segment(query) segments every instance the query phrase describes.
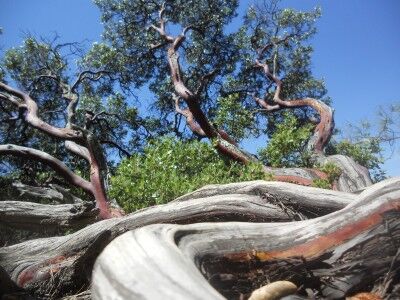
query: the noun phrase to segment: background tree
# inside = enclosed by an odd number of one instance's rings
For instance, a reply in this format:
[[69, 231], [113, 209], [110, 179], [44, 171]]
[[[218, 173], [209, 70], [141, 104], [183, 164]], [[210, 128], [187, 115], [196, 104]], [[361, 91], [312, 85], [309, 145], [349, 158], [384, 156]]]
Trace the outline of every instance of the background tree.
[[[108, 168], [101, 144], [116, 148], [122, 153], [129, 154], [119, 143], [128, 135], [127, 128], [139, 132], [142, 124], [134, 108], [129, 108], [123, 97], [117, 94], [113, 95], [111, 90], [114, 80], [106, 70], [77, 70], [76, 75], [68, 67], [67, 55], [78, 55], [80, 50], [76, 44], [66, 44], [56, 45], [45, 41], [41, 42], [31, 37], [26, 39], [23, 47], [8, 50], [4, 58], [4, 66], [5, 78], [18, 86], [18, 90], [5, 83], [1, 83], [1, 112], [3, 121], [1, 135], [2, 149], [1, 153], [32, 159], [43, 164], [26, 169], [24, 160], [9, 160], [4, 166], [10, 170], [22, 170], [26, 177], [34, 178], [37, 172], [43, 173], [43, 165], [48, 165], [70, 183], [83, 189], [96, 199], [102, 217], [110, 217], [109, 206], [106, 193]], [[77, 170], [83, 177], [71, 172], [69, 168]], [[68, 158], [67, 152], [74, 154], [75, 158]], [[68, 47], [66, 55], [61, 53]], [[102, 97], [107, 97], [107, 101], [101, 101]], [[64, 142], [64, 148], [57, 141]], [[83, 102], [78, 108], [79, 100]], [[54, 156], [61, 157], [57, 160]]]
[[385, 170], [381, 167], [385, 160], [389, 159], [394, 155], [398, 155], [399, 151], [398, 142], [400, 138], [400, 104], [395, 102], [389, 105], [379, 107], [376, 114], [373, 119], [363, 121], [357, 124], [350, 124], [345, 128], [346, 132], [341, 134], [341, 139], [335, 142], [329, 150], [332, 153], [339, 153], [353, 157], [357, 161], [370, 169], [374, 181], [379, 181], [386, 178]]
[[[155, 1], [148, 5], [141, 1], [114, 1], [100, 0], [95, 3], [100, 7], [105, 28], [105, 43], [109, 44], [107, 53], [119, 53], [124, 64], [120, 71], [121, 77], [128, 78], [128, 74], [143, 75], [129, 78], [140, 87], [143, 77], [148, 79], [150, 90], [156, 94], [155, 105], [164, 124], [172, 124], [171, 131], [184, 138], [188, 129], [181, 129], [181, 118], [186, 119], [187, 127], [196, 138], [208, 138], [220, 153], [243, 163], [257, 161], [256, 157], [238, 147], [237, 142], [252, 133], [258, 135], [263, 131], [269, 133], [272, 138], [279, 124], [284, 122], [283, 110], [290, 109], [296, 120], [291, 126], [304, 126], [302, 138], [291, 144], [284, 154], [298, 159], [292, 165], [311, 167], [316, 164], [324, 164], [323, 151], [333, 132], [333, 111], [324, 103], [330, 100], [324, 97], [326, 91], [322, 81], [313, 78], [310, 69], [310, 57], [312, 50], [306, 40], [315, 32], [314, 23], [320, 13], [318, 9], [311, 12], [296, 12], [292, 10], [279, 8], [276, 1], [263, 3], [249, 10], [243, 26], [233, 33], [228, 32], [226, 27], [234, 16], [237, 1], [223, 1], [215, 6], [200, 2], [182, 6], [179, 2]], [[276, 179], [312, 185], [313, 180], [326, 176], [322, 172], [306, 169], [283, 170], [265, 167], [266, 172], [274, 174]], [[362, 168], [354, 167], [363, 179], [358, 183], [344, 184], [346, 175], [339, 186], [346, 189], [357, 189], [370, 184], [369, 174]], [[267, 157], [263, 155], [263, 160], [269, 164], [274, 160], [283, 166], [282, 159]], [[309, 138], [305, 136], [311, 125], [314, 124], [314, 133]], [[150, 55], [151, 63], [144, 66], [142, 62]], [[284, 101], [285, 97], [300, 97], [295, 101]], [[307, 98], [312, 96], [320, 97], [324, 101]], [[308, 159], [313, 153], [318, 154], [313, 160]], [[310, 154], [300, 156], [306, 149]], [[343, 174], [350, 171], [343, 167]], [[277, 151], [265, 151], [261, 153], [273, 153]], [[336, 157], [336, 163], [340, 164], [340, 158]], [[260, 111], [268, 113], [266, 118]], [[131, 70], [140, 70], [136, 74]], [[281, 75], [284, 79], [282, 86]]]

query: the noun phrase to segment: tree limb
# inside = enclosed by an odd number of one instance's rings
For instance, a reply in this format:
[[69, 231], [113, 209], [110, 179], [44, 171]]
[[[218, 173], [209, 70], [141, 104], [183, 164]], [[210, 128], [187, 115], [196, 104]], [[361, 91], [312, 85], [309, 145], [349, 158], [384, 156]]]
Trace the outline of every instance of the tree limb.
[[[19, 108], [26, 109], [24, 120], [33, 127], [53, 137], [66, 140], [70, 140], [78, 142], [84, 142], [81, 132], [73, 130], [69, 128], [59, 128], [51, 125], [45, 122], [39, 118], [38, 114], [39, 110], [37, 105], [35, 101], [28, 95], [22, 92], [12, 88], [4, 83], [0, 82], [0, 91], [2, 91], [12, 96], [12, 97], [5, 97], [4, 93], [2, 95], [0, 99], [6, 99], [12, 103]], [[22, 101], [20, 102], [13, 97], [16, 97]]]
[[[350, 194], [299, 186], [287, 183], [256, 181], [235, 184], [210, 186], [201, 192], [190, 195], [183, 200], [140, 210], [122, 218], [105, 220], [98, 222], [72, 234], [65, 236], [29, 241], [8, 247], [0, 248], [0, 265], [15, 283], [26, 290], [47, 291], [46, 287], [58, 283], [55, 294], [61, 295], [66, 292], [75, 292], [82, 286], [87, 285], [92, 272], [92, 266], [97, 256], [112, 239], [129, 230], [151, 224], [160, 223], [176, 223], [185, 224], [194, 222], [237, 221], [265, 222], [270, 221], [288, 221], [299, 218], [299, 213], [305, 216], [310, 215], [314, 216], [316, 212], [321, 215], [340, 209], [350, 203], [357, 196]], [[313, 194], [310, 200], [306, 197]], [[309, 212], [312, 207], [313, 213]]]
[[102, 145], [103, 144], [107, 144], [110, 145], [115, 148], [117, 149], [121, 152], [125, 154], [128, 158], [132, 156], [132, 154], [130, 153], [115, 142], [111, 140], [101, 140]]
[[[282, 108], [295, 108], [309, 106], [316, 110], [320, 116], [319, 124], [314, 128], [314, 134], [311, 138], [308, 145], [309, 150], [316, 152], [318, 154], [322, 154], [325, 147], [329, 141], [333, 132], [334, 127], [333, 110], [327, 105], [321, 101], [312, 98], [308, 98], [292, 100], [284, 100], [279, 97], [282, 89], [282, 81], [275, 75], [271, 73], [267, 63], [261, 63], [257, 58], [256, 63], [256, 67], [262, 68], [266, 76], [275, 83], [276, 87], [275, 93], [273, 99], [274, 102]], [[264, 105], [263, 101], [256, 101], [266, 109], [270, 109], [269, 105]]]
[[80, 228], [85, 225], [91, 224], [96, 221], [98, 210], [94, 208], [94, 203], [64, 204], [52, 205], [18, 201], [0, 201], [0, 224], [6, 226], [18, 229], [23, 229], [31, 231], [37, 231], [50, 230], [55, 232], [60, 229], [67, 229]]
[[107, 70], [102, 70], [94, 72], [94, 71], [87, 70], [82, 72], [77, 76], [77, 78], [73, 85], [72, 83], [71, 90], [74, 93], [79, 86], [84, 80], [97, 81], [103, 77], [103, 75], [110, 75], [110, 72], [106, 71]]
[[397, 254], [400, 243], [400, 201], [399, 178], [394, 178], [375, 185], [357, 197], [355, 202], [336, 212], [314, 219], [288, 223], [247, 223], [239, 222], [217, 223], [206, 223], [186, 225], [160, 224], [148, 226], [128, 232], [112, 241], [98, 258], [93, 270], [92, 291], [92, 299], [103, 299], [116, 298], [128, 299], [130, 295], [137, 295], [138, 299], [160, 299], [164, 298], [183, 299], [234, 299], [247, 298], [253, 290], [266, 283], [281, 280], [290, 280], [303, 289], [313, 289], [323, 299], [343, 299], [357, 292], [370, 291], [372, 284], [386, 276], [387, 272], [393, 265], [400, 267], [400, 259]]
[[0, 155], [11, 155], [21, 157], [27, 159], [34, 159], [43, 163], [49, 166], [65, 179], [68, 182], [76, 186], [80, 187], [90, 194], [93, 194], [92, 184], [81, 177], [72, 172], [65, 164], [56, 158], [42, 151], [26, 147], [10, 144], [5, 145], [0, 145]]

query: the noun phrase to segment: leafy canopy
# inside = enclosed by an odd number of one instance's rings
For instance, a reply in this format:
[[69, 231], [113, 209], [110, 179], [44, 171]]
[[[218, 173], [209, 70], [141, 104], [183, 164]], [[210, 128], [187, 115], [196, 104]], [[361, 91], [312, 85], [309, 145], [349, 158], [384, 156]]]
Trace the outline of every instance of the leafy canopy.
[[154, 140], [145, 149], [143, 154], [137, 154], [121, 162], [111, 180], [111, 186], [110, 195], [116, 199], [125, 211], [129, 212], [152, 205], [166, 203], [182, 195], [195, 190], [207, 184], [226, 183], [262, 179], [267, 179], [260, 164], [251, 164], [245, 166], [235, 162], [222, 160], [210, 144], [197, 141], [184, 142], [169, 138]]
[[273, 167], [286, 167], [305, 166], [309, 166], [309, 154], [306, 150], [306, 144], [311, 135], [313, 126], [310, 122], [302, 125], [299, 124], [299, 120], [291, 113], [287, 112], [283, 114], [283, 121], [276, 125], [276, 129], [269, 140], [267, 146], [263, 149], [259, 150], [259, 156], [264, 163]]

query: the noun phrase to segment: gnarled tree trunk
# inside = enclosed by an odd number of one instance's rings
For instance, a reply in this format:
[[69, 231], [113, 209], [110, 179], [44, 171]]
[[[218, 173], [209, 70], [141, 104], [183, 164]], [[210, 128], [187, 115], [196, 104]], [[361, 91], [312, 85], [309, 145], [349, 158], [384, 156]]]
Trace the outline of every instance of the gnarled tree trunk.
[[[177, 113], [185, 117], [188, 126], [195, 135], [208, 138], [220, 153], [232, 159], [245, 164], [259, 161], [255, 156], [240, 148], [236, 142], [225, 131], [217, 129], [208, 118], [201, 106], [201, 93], [208, 80], [214, 76], [215, 70], [202, 77], [199, 83], [199, 88], [195, 91], [190, 90], [185, 82], [179, 59], [180, 50], [186, 38], [186, 32], [191, 29], [191, 25], [186, 26], [180, 35], [174, 36], [169, 35], [166, 30], [166, 20], [164, 19], [165, 7], [161, 6], [159, 26], [152, 25], [151, 28], [157, 31], [164, 42], [158, 45], [154, 45], [153, 49], [168, 44], [167, 56], [172, 84], [176, 93], [173, 97], [175, 102], [175, 109]], [[262, 69], [267, 79], [273, 82], [276, 87], [273, 99], [273, 106], [263, 99], [254, 96], [255, 100], [267, 112], [308, 107], [313, 109], [319, 116], [319, 123], [314, 127], [314, 132], [308, 142], [307, 149], [313, 157], [316, 163], [322, 164], [328, 162], [335, 162], [342, 171], [337, 183], [333, 185], [335, 189], [348, 192], [355, 192], [372, 184], [368, 170], [349, 158], [343, 156], [325, 157], [324, 150], [332, 135], [334, 128], [334, 118], [333, 109], [323, 102], [319, 100], [311, 98], [285, 100], [280, 97], [283, 87], [283, 83], [276, 75], [271, 72], [267, 63], [260, 63], [261, 58], [268, 48], [275, 44], [265, 45], [260, 51], [255, 66]], [[264, 171], [273, 176], [274, 180], [295, 183], [308, 186], [312, 185], [315, 179], [327, 179], [327, 174], [316, 169], [284, 168], [273, 168], [266, 166]], [[187, 108], [183, 109], [178, 105], [181, 98], [186, 104]], [[286, 41], [288, 36], [274, 43], [277, 44]]]
[[[296, 185], [287, 183], [258, 181], [233, 184], [207, 186], [167, 204], [144, 209], [125, 217], [101, 221], [69, 235], [29, 241], [8, 247], [0, 248], [0, 264], [3, 280], [0, 286], [7, 293], [30, 293], [43, 298], [52, 298], [67, 294], [78, 293], [89, 286], [94, 262], [106, 246], [110, 244], [97, 261], [94, 271], [92, 290], [94, 298], [109, 299], [117, 295], [125, 299], [131, 299], [133, 294], [139, 299], [218, 299], [224, 296], [234, 299], [249, 293], [269, 280], [288, 279], [298, 284], [309, 283], [299, 292], [304, 292], [304, 288], [321, 289], [321, 295], [331, 294], [340, 297], [339, 290], [345, 290], [347, 294], [355, 292], [359, 289], [371, 289], [371, 280], [383, 280], [391, 265], [394, 271], [398, 262], [395, 254], [399, 236], [397, 218], [400, 198], [399, 177], [374, 185], [359, 195]], [[155, 225], [132, 232], [112, 242], [118, 236], [130, 230], [148, 225], [160, 223], [191, 224], [197, 222], [215, 222], [203, 224], [183, 225]], [[390, 292], [396, 282], [390, 275], [386, 281], [392, 279], [386, 292]], [[227, 221], [255, 222], [259, 223], [221, 223]], [[382, 251], [382, 242], [387, 247]], [[374, 250], [377, 244], [379, 251]]]
[[313, 291], [314, 296], [329, 299], [342, 299], [358, 292], [370, 292], [375, 285], [376, 293], [386, 296], [400, 287], [400, 280], [398, 272], [400, 265], [400, 179], [393, 179], [376, 185], [362, 193], [354, 202], [343, 209], [325, 216], [310, 220], [288, 223], [215, 223], [184, 225], [154, 225], [128, 232], [114, 240], [103, 252], [97, 260], [93, 274], [92, 295], [94, 299], [109, 299], [113, 298], [128, 299], [133, 296], [137, 299], [205, 299], [241, 299], [248, 297], [253, 290], [269, 282], [279, 280], [289, 280], [301, 287], [297, 293], [307, 295], [306, 291]]

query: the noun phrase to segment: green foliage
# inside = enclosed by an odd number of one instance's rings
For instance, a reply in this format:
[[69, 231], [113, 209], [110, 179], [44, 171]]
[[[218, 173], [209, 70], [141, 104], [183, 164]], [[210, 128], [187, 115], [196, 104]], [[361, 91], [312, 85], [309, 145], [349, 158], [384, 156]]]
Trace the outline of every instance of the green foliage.
[[332, 184], [337, 179], [338, 179], [342, 172], [342, 170], [335, 164], [331, 162], [329, 162], [318, 168], [318, 169], [327, 174], [328, 178], [327, 177], [328, 182]]
[[339, 154], [347, 155], [351, 157], [359, 163], [364, 166], [368, 168], [373, 168], [377, 166], [382, 162], [380, 158], [376, 155], [380, 152], [379, 144], [372, 141], [368, 141], [357, 143], [352, 143], [349, 141], [345, 140], [336, 144], [336, 149]]
[[312, 186], [325, 189], [332, 189], [332, 186], [337, 179], [338, 179], [342, 172], [342, 170], [335, 164], [331, 162], [328, 162], [321, 166], [316, 166], [317, 168], [323, 172], [328, 176], [327, 179], [317, 178], [319, 179], [314, 179], [312, 183]]
[[155, 141], [146, 147], [143, 154], [136, 154], [122, 162], [117, 169], [116, 174], [111, 179], [111, 186], [110, 195], [128, 212], [152, 205], [165, 203], [207, 184], [225, 183], [261, 179], [267, 179], [261, 165], [253, 164], [246, 166], [233, 162], [224, 161], [209, 144], [196, 141], [188, 142], [177, 141], [170, 138]]
[[274, 167], [288, 167], [299, 166], [308, 164], [308, 156], [305, 147], [307, 142], [310, 137], [313, 125], [309, 123], [299, 126], [299, 120], [291, 113], [284, 113], [284, 118], [281, 123], [277, 124], [276, 129], [269, 141], [267, 147], [259, 151], [259, 155], [263, 162]]
[[[150, 91], [155, 95], [152, 107], [162, 123], [174, 123], [175, 113], [172, 96], [173, 91], [166, 57], [167, 51], [165, 42], [155, 30], [150, 29], [152, 25], [159, 26], [159, 13], [162, 3], [166, 4], [164, 13], [167, 33], [175, 37], [185, 26], [192, 25], [195, 29], [188, 31], [180, 52], [182, 75], [188, 88], [194, 92], [198, 88], [202, 77], [212, 71], [214, 75], [210, 77], [201, 93], [201, 105], [203, 110], [216, 125], [229, 133], [238, 140], [258, 135], [265, 127], [267, 117], [255, 110], [260, 108], [251, 95], [250, 91], [260, 95], [265, 93], [266, 79], [262, 71], [254, 67], [254, 62], [257, 57], [257, 50], [290, 35], [286, 42], [273, 47], [264, 53], [263, 61], [272, 64], [271, 58], [276, 53], [278, 57], [276, 75], [286, 80], [282, 95], [283, 98], [312, 97], [325, 100], [326, 90], [323, 81], [314, 78], [311, 71], [311, 61], [312, 47], [307, 45], [307, 41], [315, 32], [315, 20], [322, 14], [318, 8], [305, 12], [279, 8], [276, 1], [259, 1], [257, 5], [250, 7], [243, 23], [236, 31], [225, 30], [225, 26], [230, 23], [237, 13], [239, 0], [162, 1], [124, 0], [94, 0], [100, 9], [104, 26], [104, 42], [95, 45], [84, 60], [86, 66], [99, 66], [105, 63], [105, 69], [115, 71], [124, 83], [136, 87], [147, 85]], [[184, 125], [176, 129], [179, 136], [187, 137], [192, 135]], [[165, 45], [152, 50], [150, 46], [160, 44]], [[271, 8], [261, 7], [271, 2]]]
[[249, 108], [245, 107], [240, 100], [240, 93], [236, 93], [225, 96], [218, 98], [217, 109], [216, 116], [214, 120], [215, 125], [219, 128], [223, 128], [229, 135], [233, 137], [237, 140], [243, 139], [248, 131], [249, 130], [245, 130], [254, 126], [255, 119], [254, 115]]
[[332, 187], [331, 182], [330, 184], [329, 180], [325, 179], [314, 179], [311, 186], [320, 188], [325, 189], [331, 189]]
[[353, 158], [357, 162], [361, 165], [369, 169], [371, 173], [373, 181], [376, 182], [380, 181], [386, 178], [385, 172], [380, 168], [384, 161], [382, 155], [382, 150], [379, 141], [376, 139], [367, 139], [357, 143], [353, 143], [348, 140], [344, 140], [339, 142], [334, 143], [330, 146], [328, 150], [328, 154], [340, 154], [348, 156]]
[[39, 41], [32, 37], [28, 37], [20, 47], [10, 49], [6, 51], [3, 62], [5, 69], [7, 69], [10, 77], [14, 80], [19, 83], [20, 86], [27, 90], [38, 75], [47, 75], [50, 70], [55, 74], [60, 75], [66, 70], [65, 60], [61, 56], [59, 52], [54, 50], [51, 45], [43, 41]]

